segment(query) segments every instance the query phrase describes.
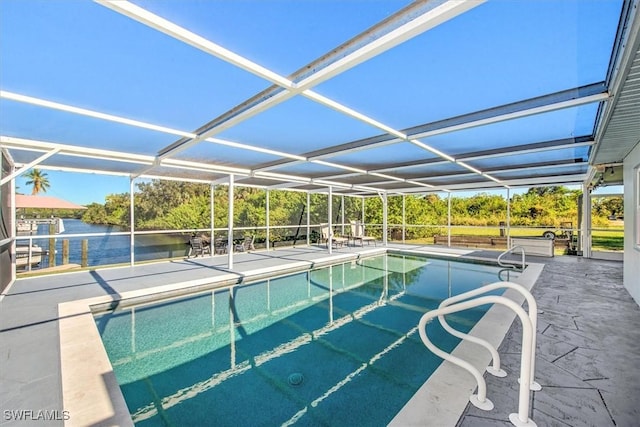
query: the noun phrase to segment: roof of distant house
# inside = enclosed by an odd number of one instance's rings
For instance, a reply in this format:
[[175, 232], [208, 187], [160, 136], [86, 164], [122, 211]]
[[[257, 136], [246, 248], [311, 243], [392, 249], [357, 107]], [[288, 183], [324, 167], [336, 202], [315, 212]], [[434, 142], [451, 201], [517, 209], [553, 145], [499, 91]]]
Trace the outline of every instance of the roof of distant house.
[[87, 209], [86, 207], [79, 205], [73, 203], [65, 200], [50, 196], [24, 195], [16, 194], [16, 208], [39, 208], [62, 209]]

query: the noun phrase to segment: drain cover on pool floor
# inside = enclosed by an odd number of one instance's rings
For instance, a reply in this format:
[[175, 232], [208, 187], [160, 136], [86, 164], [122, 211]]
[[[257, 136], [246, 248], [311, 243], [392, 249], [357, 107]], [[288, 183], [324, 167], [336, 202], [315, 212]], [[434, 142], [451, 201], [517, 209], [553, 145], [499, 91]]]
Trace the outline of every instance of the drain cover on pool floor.
[[293, 386], [297, 386], [301, 385], [304, 380], [304, 376], [300, 373], [293, 373], [288, 376], [288, 383]]

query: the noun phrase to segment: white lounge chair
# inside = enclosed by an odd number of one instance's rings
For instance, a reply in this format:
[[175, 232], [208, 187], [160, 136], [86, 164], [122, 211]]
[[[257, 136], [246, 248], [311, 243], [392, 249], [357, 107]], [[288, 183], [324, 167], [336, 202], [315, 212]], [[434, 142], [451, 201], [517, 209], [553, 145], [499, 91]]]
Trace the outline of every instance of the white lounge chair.
[[361, 246], [363, 246], [365, 241], [369, 244], [374, 241], [374, 246], [376, 245], [376, 241], [375, 237], [365, 235], [365, 229], [363, 224], [359, 221], [351, 221], [351, 237], [354, 241], [354, 247], [358, 239], [361, 243]]
[[328, 224], [321, 224], [321, 237], [322, 241], [326, 242], [328, 247], [329, 241], [330, 239], [332, 245], [335, 245], [335, 247], [339, 247], [343, 246], [348, 243], [348, 238], [334, 236], [332, 232], [330, 234]]

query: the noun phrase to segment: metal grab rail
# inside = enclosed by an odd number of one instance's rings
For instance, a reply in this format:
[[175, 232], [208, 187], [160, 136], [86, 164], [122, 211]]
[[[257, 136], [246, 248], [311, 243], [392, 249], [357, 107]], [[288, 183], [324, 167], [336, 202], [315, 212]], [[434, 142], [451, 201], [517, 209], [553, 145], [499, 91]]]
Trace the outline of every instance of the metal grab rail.
[[[518, 271], [512, 267], [510, 268], [503, 268], [499, 270], [498, 274], [498, 278], [502, 281], [510, 281], [510, 274], [513, 272]], [[507, 275], [506, 279], [504, 278], [503, 277], [503, 273], [505, 273], [506, 271]]]
[[509, 415], [510, 422], [518, 427], [536, 427], [535, 422], [528, 417], [529, 409], [530, 379], [531, 372], [530, 363], [533, 357], [532, 339], [533, 331], [530, 319], [522, 307], [510, 299], [500, 296], [485, 296], [461, 302], [424, 313], [419, 322], [418, 329], [421, 338], [426, 347], [436, 355], [461, 367], [473, 375], [476, 380], [478, 391], [477, 395], [473, 393], [469, 399], [472, 404], [480, 409], [487, 410], [493, 409], [493, 404], [486, 396], [486, 383], [481, 373], [469, 363], [442, 350], [434, 345], [429, 339], [426, 332], [426, 324], [436, 316], [449, 314], [477, 307], [481, 305], [497, 303], [506, 306], [515, 312], [521, 320], [523, 328], [519, 398], [518, 412]]
[[[528, 310], [528, 316], [534, 332], [532, 336], [532, 348], [534, 349], [530, 363], [531, 368], [530, 381], [530, 388], [534, 391], [540, 391], [542, 387], [535, 380], [535, 356], [536, 342], [537, 320], [537, 303], [531, 293], [525, 288], [522, 285], [506, 281], [508, 282], [497, 282], [457, 295], [448, 298], [440, 303], [439, 308], [445, 307], [474, 297], [493, 290], [504, 288], [512, 289], [524, 296], [527, 302]], [[500, 367], [500, 357], [497, 349], [488, 342], [484, 340], [459, 331], [449, 325], [443, 315], [438, 315], [438, 319], [443, 328], [451, 334], [461, 339], [464, 339], [484, 347], [492, 354], [493, 366], [486, 367], [487, 372], [498, 377], [503, 377], [508, 374]]]
[[497, 261], [500, 266], [510, 268], [516, 268], [514, 264], [506, 264], [502, 262], [502, 258], [508, 254], [513, 252], [514, 250], [518, 249], [520, 250], [522, 255], [521, 264], [521, 270], [524, 270], [526, 265], [525, 260], [525, 251], [523, 247], [521, 246], [515, 246], [503, 252], [499, 255]]

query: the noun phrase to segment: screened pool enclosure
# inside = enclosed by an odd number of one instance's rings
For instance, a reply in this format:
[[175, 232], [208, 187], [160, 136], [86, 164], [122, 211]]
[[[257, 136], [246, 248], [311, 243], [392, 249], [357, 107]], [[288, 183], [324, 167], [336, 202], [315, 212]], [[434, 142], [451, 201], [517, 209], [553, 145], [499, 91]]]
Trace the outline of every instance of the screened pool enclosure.
[[[226, 237], [228, 248], [235, 244], [233, 188], [265, 189], [266, 223], [253, 225], [266, 234], [266, 247], [277, 227], [294, 228], [308, 239], [322, 222], [339, 234], [355, 220], [365, 222], [365, 200], [376, 198], [382, 222], [368, 225], [385, 245], [394, 226], [404, 241], [406, 197], [436, 193], [447, 199], [451, 193], [500, 189], [508, 199], [514, 189], [536, 186], [580, 185], [586, 195], [614, 171], [621, 182], [622, 161], [638, 141], [638, 10], [636, 1], [494, 1], [286, 2], [175, 2], [143, 1], [49, 2], [4, 0], [1, 5], [0, 142], [2, 157], [2, 267], [5, 276], [15, 249], [15, 202], [16, 178], [34, 168], [49, 171], [98, 174], [108, 180], [128, 180], [133, 225], [135, 184], [154, 179], [201, 183], [214, 188], [226, 187], [229, 196], [222, 207], [229, 216], [224, 228], [211, 223], [198, 231]], [[298, 224], [274, 225], [269, 222], [269, 192], [279, 190], [307, 193]], [[389, 197], [402, 197], [402, 224], [389, 224], [387, 206]], [[323, 193], [326, 218], [311, 220], [311, 197]], [[121, 233], [130, 238], [130, 262], [135, 262], [135, 239], [146, 232], [133, 228]], [[503, 217], [508, 235], [509, 208]], [[233, 251], [228, 251], [229, 267], [233, 267]], [[589, 241], [581, 242], [588, 256]], [[211, 218], [216, 209], [211, 196]], [[352, 211], [341, 212], [350, 203]]]

